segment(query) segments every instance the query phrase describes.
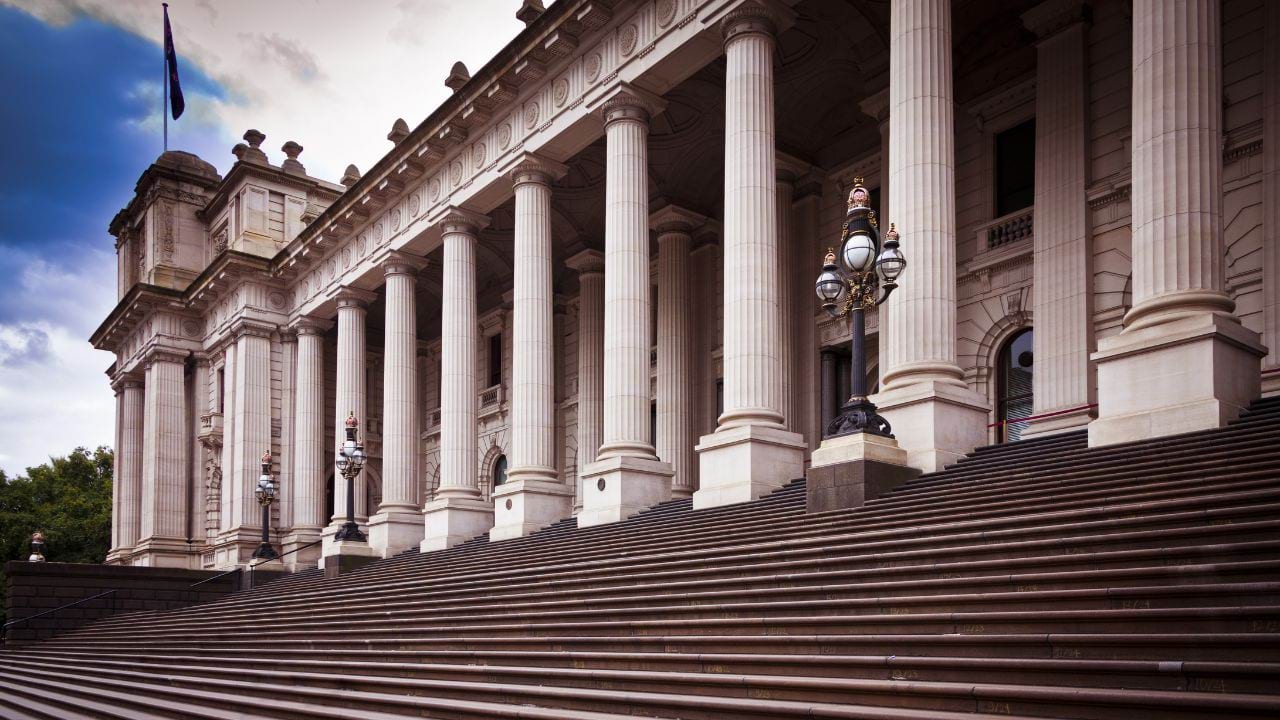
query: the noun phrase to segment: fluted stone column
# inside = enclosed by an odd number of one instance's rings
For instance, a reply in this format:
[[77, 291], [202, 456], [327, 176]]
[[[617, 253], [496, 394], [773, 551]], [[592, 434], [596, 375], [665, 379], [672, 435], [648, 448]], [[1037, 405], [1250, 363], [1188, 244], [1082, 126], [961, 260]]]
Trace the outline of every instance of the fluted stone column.
[[1086, 107], [1080, 100], [1087, 95], [1086, 26], [1083, 0], [1047, 0], [1023, 15], [1024, 24], [1040, 37], [1037, 47], [1033, 295], [1035, 372], [1033, 377], [1034, 417], [1022, 437], [1050, 434], [1081, 428], [1092, 419], [1089, 356], [1092, 340], [1091, 294], [1092, 290], [1091, 254], [1086, 199], [1087, 170]]
[[483, 500], [479, 487], [477, 438], [478, 432], [477, 412], [479, 384], [477, 354], [480, 347], [476, 279], [476, 249], [478, 232], [489, 224], [487, 217], [458, 208], [448, 208], [440, 221], [444, 247], [443, 287], [441, 313], [440, 483], [434, 499], [424, 506], [425, 535], [420, 545], [421, 551], [444, 549], [484, 533], [493, 525], [493, 505]]
[[240, 540], [249, 552], [261, 541], [261, 511], [254, 494], [261, 471], [261, 457], [271, 449], [271, 326], [244, 323], [236, 329], [236, 372], [234, 379], [237, 401], [232, 423], [234, 427], [231, 510], [235, 525], [242, 533]]
[[862, 112], [876, 120], [880, 136], [880, 173], [879, 194], [877, 211], [878, 217], [883, 223], [883, 230], [888, 229], [888, 219], [892, 217], [890, 213], [888, 179], [889, 175], [890, 131], [889, 113], [890, 103], [890, 89], [886, 87], [859, 101], [859, 107]]
[[[324, 334], [328, 326], [327, 322], [305, 317], [292, 324], [297, 336], [296, 398], [294, 408], [294, 459], [292, 495], [293, 526], [284, 543], [284, 550], [289, 551], [320, 539], [321, 532], [328, 520], [325, 516], [325, 481], [330, 465], [331, 450], [325, 440]], [[314, 546], [295, 552], [293, 566], [314, 565], [321, 553]]]
[[1263, 307], [1264, 329], [1262, 340], [1270, 352], [1263, 362], [1264, 372], [1262, 391], [1269, 396], [1280, 393], [1280, 3], [1268, 3], [1266, 7], [1266, 39], [1264, 44], [1263, 99], [1263, 132], [1264, 212], [1263, 229], [1271, 236], [1272, 242], [1263, 241]]
[[800, 432], [800, 427], [796, 422], [793, 392], [796, 370], [794, 360], [793, 338], [796, 328], [795, 308], [800, 299], [796, 295], [794, 276], [797, 262], [792, 212], [795, 172], [794, 163], [788, 162], [789, 158], [778, 158], [775, 192], [777, 229], [778, 323], [779, 342], [777, 346], [779, 374], [779, 385], [778, 398], [783, 427], [794, 432]]
[[116, 448], [117, 472], [115, 476], [113, 491], [115, 502], [113, 509], [113, 547], [107, 559], [110, 564], [130, 564], [130, 557], [141, 535], [142, 457], [144, 421], [144, 383], [136, 378], [128, 377], [118, 382], [119, 416], [118, 441]]
[[839, 396], [839, 368], [837, 352], [831, 348], [822, 348], [820, 362], [821, 412], [819, 430], [819, 435], [823, 434], [827, 425], [834, 419], [845, 399]]
[[[352, 414], [359, 424], [359, 436], [363, 443], [368, 433], [366, 391], [366, 307], [376, 297], [372, 292], [344, 286], [337, 294], [337, 344], [335, 402], [334, 411], [335, 445], [342, 441], [346, 420]], [[322, 565], [333, 555], [359, 555], [375, 554], [372, 548], [365, 543], [347, 541], [335, 542], [332, 537], [345, 522], [347, 514], [346, 491], [346, 479], [334, 472], [334, 512], [329, 525], [323, 532]], [[355, 521], [362, 526], [367, 522], [367, 492], [364, 471], [354, 478]]]
[[781, 284], [778, 263], [778, 233], [776, 199], [773, 58], [777, 18], [763, 6], [750, 3], [729, 12], [721, 24], [726, 54], [724, 273], [724, 410], [715, 433], [703, 437], [699, 445], [699, 489], [694, 496], [695, 509], [752, 500], [803, 474], [803, 436], [785, 430], [780, 410], [779, 313]]
[[511, 170], [515, 199], [514, 276], [513, 300], [514, 326], [512, 335], [511, 464], [505, 484], [494, 491], [495, 525], [489, 536], [494, 541], [522, 536], [570, 515], [573, 489], [561, 482], [555, 464], [555, 413], [551, 206], [551, 182], [565, 172], [564, 166], [534, 155], [524, 155]]
[[606, 133], [604, 354], [608, 359], [604, 369], [604, 437], [595, 463], [589, 465], [583, 480], [583, 510], [578, 516], [579, 527], [618, 521], [671, 497], [671, 466], [659, 460], [650, 441], [650, 405], [651, 291], [649, 269], [648, 155], [647, 148], [649, 118], [660, 102], [624, 85], [604, 102], [601, 108]]
[[792, 205], [797, 250], [800, 261], [796, 263], [796, 290], [799, 309], [793, 365], [797, 373], [793, 385], [796, 400], [794, 408], [796, 421], [792, 429], [804, 435], [808, 448], [814, 449], [821, 440], [821, 427], [819, 423], [821, 396], [821, 375], [817, 324], [815, 319], [819, 312], [818, 300], [812, 292], [806, 292], [812, 286], [819, 257], [821, 186], [817, 181], [798, 185]]
[[416, 485], [418, 477], [419, 429], [417, 370], [416, 274], [426, 263], [424, 259], [394, 250], [381, 264], [385, 276], [384, 369], [382, 416], [383, 463], [382, 468], [382, 498], [376, 514], [369, 518], [369, 542], [375, 552], [385, 558], [419, 545], [423, 538], [423, 522], [416, 498]]
[[577, 463], [577, 484], [575, 511], [580, 511], [585, 488], [583, 481], [587, 466], [595, 462], [603, 436], [604, 307], [604, 254], [595, 250], [584, 250], [565, 261], [567, 265], [579, 273], [578, 330]]
[[1099, 419], [1089, 425], [1090, 444], [1096, 446], [1217, 427], [1233, 419], [1260, 392], [1260, 358], [1266, 353], [1255, 333], [1244, 328], [1233, 314], [1234, 303], [1225, 292], [1222, 227], [1221, 28], [1218, 0], [1135, 0], [1133, 9], [1132, 194], [1133, 307], [1126, 316], [1123, 332], [1098, 342], [1097, 362]]
[[696, 390], [694, 379], [694, 349], [697, 339], [694, 334], [695, 302], [691, 288], [692, 232], [707, 221], [705, 217], [669, 204], [652, 215], [650, 222], [657, 234], [658, 249], [657, 426], [657, 456], [672, 467], [672, 497], [689, 498], [697, 488], [697, 460], [693, 449], [697, 435], [695, 428]]
[[146, 361], [142, 449], [139, 539], [134, 550], [131, 564], [145, 566], [187, 567], [189, 563], [186, 540], [187, 500], [186, 466], [187, 432], [183, 353], [161, 349], [152, 352]]
[[892, 425], [900, 447], [907, 451], [909, 464], [926, 472], [940, 469], [987, 440], [987, 403], [967, 386], [956, 360], [956, 240], [951, 13], [951, 0], [892, 0], [890, 31], [890, 82], [888, 187], [893, 203], [892, 215], [882, 218], [881, 224], [896, 223], [908, 263], [897, 290], [881, 308], [880, 354], [883, 359], [882, 391], [874, 400]]
[[236, 521], [232, 514], [232, 482], [234, 463], [234, 450], [235, 426], [233, 421], [237, 400], [235, 389], [236, 363], [236, 346], [233, 341], [228, 343], [224, 350], [223, 377], [223, 441], [220, 465], [221, 475], [219, 506], [219, 543], [235, 538], [227, 536], [236, 526]]

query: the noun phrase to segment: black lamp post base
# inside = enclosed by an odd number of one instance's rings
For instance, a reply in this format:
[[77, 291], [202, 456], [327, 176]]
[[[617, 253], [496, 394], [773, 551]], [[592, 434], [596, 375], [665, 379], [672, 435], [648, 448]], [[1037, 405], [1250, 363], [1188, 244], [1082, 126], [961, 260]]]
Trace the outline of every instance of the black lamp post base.
[[860, 433], [865, 433], [890, 438], [894, 438], [889, 422], [878, 414], [876, 406], [865, 397], [852, 398], [842, 406], [841, 411], [827, 426], [824, 437], [828, 438]]
[[349, 521], [342, 526], [334, 535], [334, 541], [344, 541], [367, 542], [367, 536], [360, 529], [356, 523]]
[[263, 542], [257, 547], [252, 556], [253, 559], [275, 560], [280, 556], [269, 543]]

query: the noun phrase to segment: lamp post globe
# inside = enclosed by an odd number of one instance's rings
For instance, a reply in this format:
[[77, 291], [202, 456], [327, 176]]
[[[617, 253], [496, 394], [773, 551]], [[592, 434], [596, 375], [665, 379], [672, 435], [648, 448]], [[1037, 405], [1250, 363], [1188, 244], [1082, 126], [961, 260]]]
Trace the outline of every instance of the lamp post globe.
[[839, 254], [833, 247], [824, 255], [822, 270], [815, 284], [815, 290], [825, 311], [832, 317], [848, 317], [850, 321], [852, 361], [851, 393], [837, 416], [830, 421], [824, 431], [825, 438], [863, 432], [893, 438], [891, 426], [879, 413], [867, 396], [865, 360], [865, 311], [883, 304], [897, 286], [897, 280], [907, 263], [900, 247], [900, 237], [893, 224], [881, 244], [875, 212], [870, 206], [870, 195], [861, 178], [855, 178], [848, 200], [846, 218], [843, 225]]
[[32, 534], [30, 541], [30, 546], [31, 552], [28, 558], [28, 562], [44, 562], [46, 559], [44, 555], [45, 545], [45, 538], [42, 532], [37, 531]]
[[354, 507], [355, 494], [354, 489], [355, 478], [360, 474], [366, 458], [363, 447], [358, 438], [358, 421], [351, 411], [345, 422], [345, 438], [337, 448], [335, 464], [339, 473], [346, 481], [346, 521], [334, 535], [334, 541], [346, 541], [363, 542], [367, 541], [366, 536], [360, 529], [355, 520]]
[[272, 560], [280, 557], [270, 543], [270, 508], [276, 497], [276, 489], [271, 472], [272, 457], [269, 451], [261, 457], [261, 472], [255, 492], [255, 497], [261, 506], [261, 519], [262, 535], [260, 544], [252, 555], [253, 559]]

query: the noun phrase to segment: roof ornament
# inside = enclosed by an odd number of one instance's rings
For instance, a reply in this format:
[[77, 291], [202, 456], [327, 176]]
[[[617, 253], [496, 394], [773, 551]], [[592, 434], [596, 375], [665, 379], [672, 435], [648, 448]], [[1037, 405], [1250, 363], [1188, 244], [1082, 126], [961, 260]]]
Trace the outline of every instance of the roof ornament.
[[341, 184], [349, 188], [353, 186], [360, 178], [361, 174], [355, 164], [349, 164], [346, 169], [340, 181]]
[[292, 174], [305, 175], [305, 168], [301, 162], [297, 159], [304, 148], [300, 144], [292, 140], [288, 140], [280, 149], [288, 156], [282, 163], [281, 167], [284, 171]]
[[410, 135], [410, 131], [406, 121], [402, 118], [397, 118], [393, 124], [392, 128], [386, 138], [397, 145]]
[[546, 11], [543, 3], [539, 0], [523, 0], [521, 7], [516, 13], [516, 17], [527, 26], [531, 24]]
[[249, 129], [244, 133], [243, 138], [249, 145], [238, 158], [242, 161], [249, 162], [258, 162], [264, 164], [269, 164], [267, 156], [260, 148], [261, 144], [266, 139], [266, 135], [255, 129]]
[[459, 61], [454, 63], [446, 79], [444, 84], [456, 92], [470, 80], [471, 76], [464, 63]]

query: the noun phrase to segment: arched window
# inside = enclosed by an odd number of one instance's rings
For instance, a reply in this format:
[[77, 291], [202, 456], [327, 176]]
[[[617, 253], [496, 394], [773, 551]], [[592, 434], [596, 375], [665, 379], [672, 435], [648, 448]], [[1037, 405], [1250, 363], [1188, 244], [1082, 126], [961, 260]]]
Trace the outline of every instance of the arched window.
[[504, 454], [495, 459], [493, 465], [493, 488], [504, 484], [507, 478], [507, 460]]
[[1031, 416], [1033, 412], [1033, 330], [1027, 328], [1017, 333], [1004, 344], [999, 355], [997, 413], [999, 440], [1003, 442], [1018, 440], [1027, 426], [1027, 422], [1018, 422], [1017, 419]]

